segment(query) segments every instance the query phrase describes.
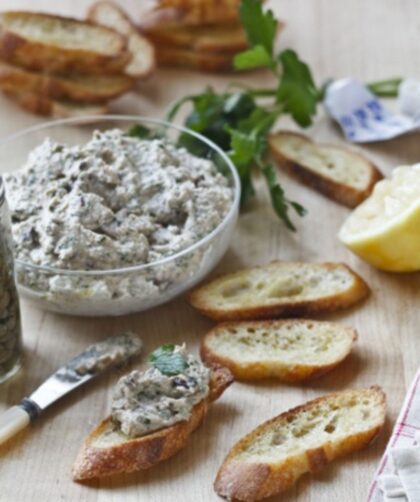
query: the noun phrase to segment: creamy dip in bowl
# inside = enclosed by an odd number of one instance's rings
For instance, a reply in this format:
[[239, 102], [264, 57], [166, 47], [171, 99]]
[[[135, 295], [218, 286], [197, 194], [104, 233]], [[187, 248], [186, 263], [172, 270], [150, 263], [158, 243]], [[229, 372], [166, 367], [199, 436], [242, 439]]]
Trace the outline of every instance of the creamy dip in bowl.
[[[235, 168], [220, 149], [205, 138], [181, 127], [138, 117], [109, 116], [99, 119], [88, 117], [51, 122], [26, 130], [6, 139], [0, 146], [0, 172], [5, 172], [6, 193], [11, 209], [18, 286], [21, 293], [45, 309], [75, 315], [120, 315], [144, 310], [161, 304], [192, 287], [212, 269], [226, 250], [237, 219], [239, 202], [239, 181]], [[129, 132], [133, 125], [143, 134], [147, 127], [147, 137], [130, 136]]]

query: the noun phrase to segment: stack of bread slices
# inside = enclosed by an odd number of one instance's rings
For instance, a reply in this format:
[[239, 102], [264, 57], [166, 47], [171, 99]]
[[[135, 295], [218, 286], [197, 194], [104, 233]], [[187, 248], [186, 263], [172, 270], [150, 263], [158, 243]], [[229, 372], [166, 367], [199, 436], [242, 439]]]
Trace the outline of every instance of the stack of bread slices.
[[144, 78], [154, 69], [154, 47], [133, 28], [130, 21], [120, 9], [114, 9], [118, 17], [111, 28], [92, 21], [84, 21], [58, 16], [24, 11], [4, 12], [0, 14], [0, 90], [27, 110], [40, 115], [59, 117], [83, 115], [96, 115], [106, 113], [108, 102], [132, 89], [137, 79]]
[[154, 10], [150, 11], [143, 19], [140, 27], [146, 35], [155, 45], [158, 64], [163, 66], [186, 67], [203, 71], [220, 72], [232, 70], [234, 56], [249, 47], [248, 41], [240, 21], [239, 12], [240, 0], [159, 0]]

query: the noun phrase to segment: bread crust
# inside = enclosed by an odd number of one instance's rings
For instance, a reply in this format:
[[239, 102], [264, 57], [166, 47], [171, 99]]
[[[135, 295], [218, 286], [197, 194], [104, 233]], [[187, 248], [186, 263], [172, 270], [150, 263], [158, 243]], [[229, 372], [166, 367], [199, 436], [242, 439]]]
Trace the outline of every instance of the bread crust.
[[3, 90], [3, 93], [14, 101], [25, 110], [34, 114], [44, 116], [58, 118], [64, 118], [82, 116], [98, 116], [106, 114], [108, 110], [106, 105], [102, 103], [94, 105], [79, 105], [75, 103], [57, 101], [50, 98], [39, 95], [35, 93], [27, 92], [21, 92], [9, 89], [7, 90]]
[[[88, 20], [94, 23], [119, 32], [123, 37], [127, 37], [128, 49], [131, 54], [131, 59], [130, 64], [126, 66], [125, 73], [132, 78], [146, 78], [155, 70], [156, 66], [155, 48], [151, 41], [140, 32], [126, 12], [115, 3], [105, 0], [100, 0], [91, 5], [88, 11], [87, 16]], [[103, 22], [102, 10], [106, 11], [108, 9], [112, 10], [114, 19], [108, 22]], [[141, 61], [139, 64], [138, 54], [141, 50]], [[115, 17], [118, 18], [118, 23], [115, 23]]]
[[89, 50], [61, 47], [50, 44], [28, 39], [10, 30], [2, 24], [0, 15], [0, 58], [13, 64], [35, 71], [65, 74], [73, 73], [86, 74], [114, 74], [123, 73], [124, 68], [131, 59], [131, 55], [127, 49], [127, 40], [117, 32], [109, 28], [100, 27], [90, 22], [59, 16], [37, 13], [28, 13], [21, 11], [12, 11], [4, 14], [25, 17], [33, 16], [41, 19], [53, 19], [58, 21], [75, 23], [81, 26], [98, 28], [112, 32], [113, 36], [119, 40], [119, 50], [112, 54], [103, 54]]
[[[289, 131], [281, 131], [269, 136], [268, 140], [271, 154], [275, 159], [280, 167], [306, 185], [322, 193], [333, 200], [348, 207], [353, 208], [358, 205], [370, 195], [375, 184], [384, 177], [377, 167], [369, 159], [364, 159], [366, 164], [370, 166], [370, 178], [368, 183], [364, 189], [358, 189], [354, 187], [340, 183], [320, 173], [317, 173], [301, 164], [289, 158], [276, 148], [275, 137], [282, 134], [297, 137], [309, 142], [314, 143], [310, 138], [303, 134]], [[345, 148], [334, 145], [322, 144], [323, 147], [332, 147], [337, 150], [341, 150], [357, 155], [361, 155]]]
[[249, 45], [244, 32], [240, 25], [228, 25], [221, 27], [216, 27], [212, 29], [206, 28], [205, 32], [196, 29], [186, 28], [162, 29], [158, 28], [146, 31], [147, 36], [157, 45], [162, 46], [167, 46], [190, 50], [194, 52], [223, 53], [221, 54], [232, 53], [236, 53], [247, 49]]
[[157, 28], [171, 28], [196, 26], [219, 25], [237, 23], [239, 22], [238, 7], [236, 6], [220, 5], [216, 6], [209, 4], [201, 3], [191, 7], [170, 5], [159, 7], [150, 11], [141, 19], [140, 26], [142, 30]]
[[73, 468], [72, 475], [74, 481], [81, 481], [94, 478], [108, 476], [124, 472], [128, 473], [134, 471], [147, 469], [172, 456], [185, 446], [188, 438], [195, 429], [201, 424], [207, 411], [208, 406], [206, 401], [202, 401], [194, 407], [189, 420], [177, 423], [170, 427], [157, 431], [146, 436], [126, 441], [126, 443], [106, 448], [98, 448], [93, 445], [94, 440], [103, 435], [112, 428], [112, 420], [109, 416], [90, 434], [76, 460]]
[[[332, 295], [322, 297], [315, 300], [298, 300], [286, 302], [279, 300], [279, 304], [261, 305], [232, 308], [216, 308], [208, 305], [205, 297], [206, 287], [214, 284], [221, 283], [229, 276], [235, 274], [229, 274], [223, 275], [213, 280], [207, 284], [201, 285], [191, 291], [189, 295], [189, 299], [192, 306], [205, 316], [217, 321], [233, 321], [267, 319], [279, 317], [292, 318], [308, 317], [309, 316], [331, 312], [347, 308], [366, 298], [370, 294], [370, 289], [366, 283], [360, 276], [344, 263], [324, 263], [321, 265], [327, 269], [333, 269], [339, 266], [345, 267], [352, 276], [353, 280], [352, 286], [348, 289]], [[286, 262], [275, 261], [268, 265], [268, 267], [277, 263], [281, 264]], [[264, 266], [259, 267], [254, 267], [250, 270], [264, 268]], [[294, 265], [299, 266], [300, 262], [292, 262]]]
[[307, 472], [316, 473], [321, 470], [333, 460], [367, 446], [376, 438], [383, 426], [385, 420], [386, 404], [386, 398], [379, 386], [373, 386], [367, 389], [352, 392], [357, 393], [379, 393], [382, 420], [378, 425], [360, 433], [351, 434], [339, 441], [325, 443], [322, 447], [307, 450], [300, 454], [294, 455], [276, 463], [264, 463], [242, 462], [235, 458], [250, 443], [279, 420], [283, 421], [311, 408], [317, 404], [340, 395], [340, 392], [315, 399], [275, 417], [259, 426], [236, 443], [226, 457], [217, 475], [214, 485], [215, 490], [219, 496], [226, 499], [244, 502], [251, 502], [263, 499], [286, 491], [292, 487], [302, 474]]
[[190, 50], [168, 47], [164, 47], [156, 46], [156, 55], [157, 61], [159, 66], [177, 67], [187, 69], [191, 69], [206, 72], [210, 72], [221, 73], [233, 71], [233, 62], [234, 54], [215, 54], [199, 52], [195, 52]]
[[108, 431], [112, 430], [114, 426], [111, 417], [106, 418], [90, 433], [76, 459], [72, 472], [73, 481], [84, 481], [89, 479], [108, 476], [124, 472], [128, 473], [134, 471], [147, 469], [171, 457], [184, 447], [193, 431], [201, 424], [208, 410], [208, 405], [220, 396], [223, 392], [233, 381], [233, 377], [228, 369], [213, 365], [210, 382], [210, 391], [208, 396], [194, 407], [189, 419], [138, 438], [128, 438], [117, 445], [105, 447], [98, 447], [94, 445], [95, 440], [101, 437]]
[[115, 79], [115, 84], [109, 88], [104, 88], [99, 85], [96, 87], [85, 86], [81, 80], [73, 80], [57, 76], [32, 72], [12, 65], [0, 62], [0, 89], [12, 92], [31, 93], [35, 93], [43, 97], [59, 100], [71, 100], [83, 103], [101, 103], [119, 96], [126, 92], [133, 87], [134, 82], [131, 78], [122, 76], [112, 77], [98, 77], [103, 78]]
[[286, 320], [276, 320], [237, 322], [223, 322], [219, 324], [206, 334], [201, 343], [200, 354], [202, 359], [207, 365], [212, 364], [218, 364], [228, 368], [234, 376], [235, 380], [244, 381], [250, 381], [267, 379], [272, 378], [286, 382], [293, 383], [315, 379], [329, 372], [335, 368], [350, 354], [353, 343], [357, 340], [358, 335], [356, 330], [346, 327], [337, 325], [337, 329], [341, 330], [346, 330], [351, 340], [347, 351], [342, 354], [329, 364], [324, 364], [312, 365], [303, 363], [286, 365], [286, 363], [278, 363], [272, 362], [269, 365], [266, 361], [252, 362], [240, 362], [233, 357], [226, 357], [222, 356], [213, 350], [208, 343], [209, 339], [220, 331], [232, 329], [236, 329], [240, 330], [243, 327], [250, 327], [256, 329], [264, 329], [268, 331], [277, 329], [281, 329], [282, 325], [293, 326], [298, 326], [309, 322], [313, 324], [323, 325], [324, 324], [331, 326], [333, 323], [321, 321], [307, 321], [300, 319], [290, 319]]

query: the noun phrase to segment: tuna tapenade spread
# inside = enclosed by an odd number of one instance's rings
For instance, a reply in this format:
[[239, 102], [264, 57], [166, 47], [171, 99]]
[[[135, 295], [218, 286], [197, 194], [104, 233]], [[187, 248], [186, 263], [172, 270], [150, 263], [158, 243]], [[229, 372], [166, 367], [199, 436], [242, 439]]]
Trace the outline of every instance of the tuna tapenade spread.
[[174, 346], [170, 357], [176, 358], [183, 363], [179, 368], [179, 372], [165, 371], [165, 367], [158, 364], [144, 372], [136, 370], [121, 378], [118, 383], [114, 395], [112, 405], [112, 417], [124, 434], [133, 437], [142, 436], [152, 431], [160, 429], [189, 418], [194, 406], [208, 395], [210, 372], [196, 357], [187, 353], [184, 346]]
[[[104, 132], [96, 131], [88, 144], [71, 146], [47, 139], [31, 152], [23, 169], [5, 177], [8, 201], [11, 209], [13, 234], [17, 259], [29, 263], [62, 269], [88, 271], [114, 269], [150, 263], [172, 255], [192, 245], [215, 229], [223, 220], [232, 204], [232, 191], [226, 178], [218, 172], [213, 162], [195, 156], [164, 139], [141, 139], [130, 137], [118, 128]], [[91, 280], [82, 276], [45, 274], [28, 269], [18, 275], [19, 281], [29, 288], [65, 299], [80, 296], [99, 299], [143, 296], [147, 298], [160, 292], [161, 287], [182, 274], [179, 267], [160, 272], [159, 277], [142, 276]], [[187, 269], [195, 261], [190, 259], [182, 266]]]

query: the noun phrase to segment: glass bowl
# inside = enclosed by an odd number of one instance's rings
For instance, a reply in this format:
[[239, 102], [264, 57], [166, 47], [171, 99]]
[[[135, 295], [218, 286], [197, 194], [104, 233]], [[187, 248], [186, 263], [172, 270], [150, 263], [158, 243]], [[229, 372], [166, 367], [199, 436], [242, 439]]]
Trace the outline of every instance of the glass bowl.
[[128, 130], [135, 125], [144, 126], [155, 135], [177, 143], [181, 135], [185, 145], [194, 145], [194, 151], [201, 157], [210, 158], [227, 178], [233, 194], [231, 207], [219, 225], [210, 233], [192, 245], [174, 254], [154, 262], [114, 269], [94, 270], [73, 270], [54, 267], [42, 266], [16, 259], [15, 264], [19, 293], [43, 309], [71, 315], [92, 316], [114, 316], [142, 311], [165, 303], [189, 289], [205, 277], [219, 261], [229, 245], [238, 216], [240, 193], [240, 181], [234, 166], [222, 150], [206, 138], [182, 127], [156, 120], [134, 116], [109, 115], [102, 117], [82, 117], [53, 121], [29, 128], [0, 141], [0, 173], [16, 171], [24, 165], [30, 152], [47, 138], [70, 145], [86, 143], [91, 137], [94, 130], [104, 130], [116, 128]]

